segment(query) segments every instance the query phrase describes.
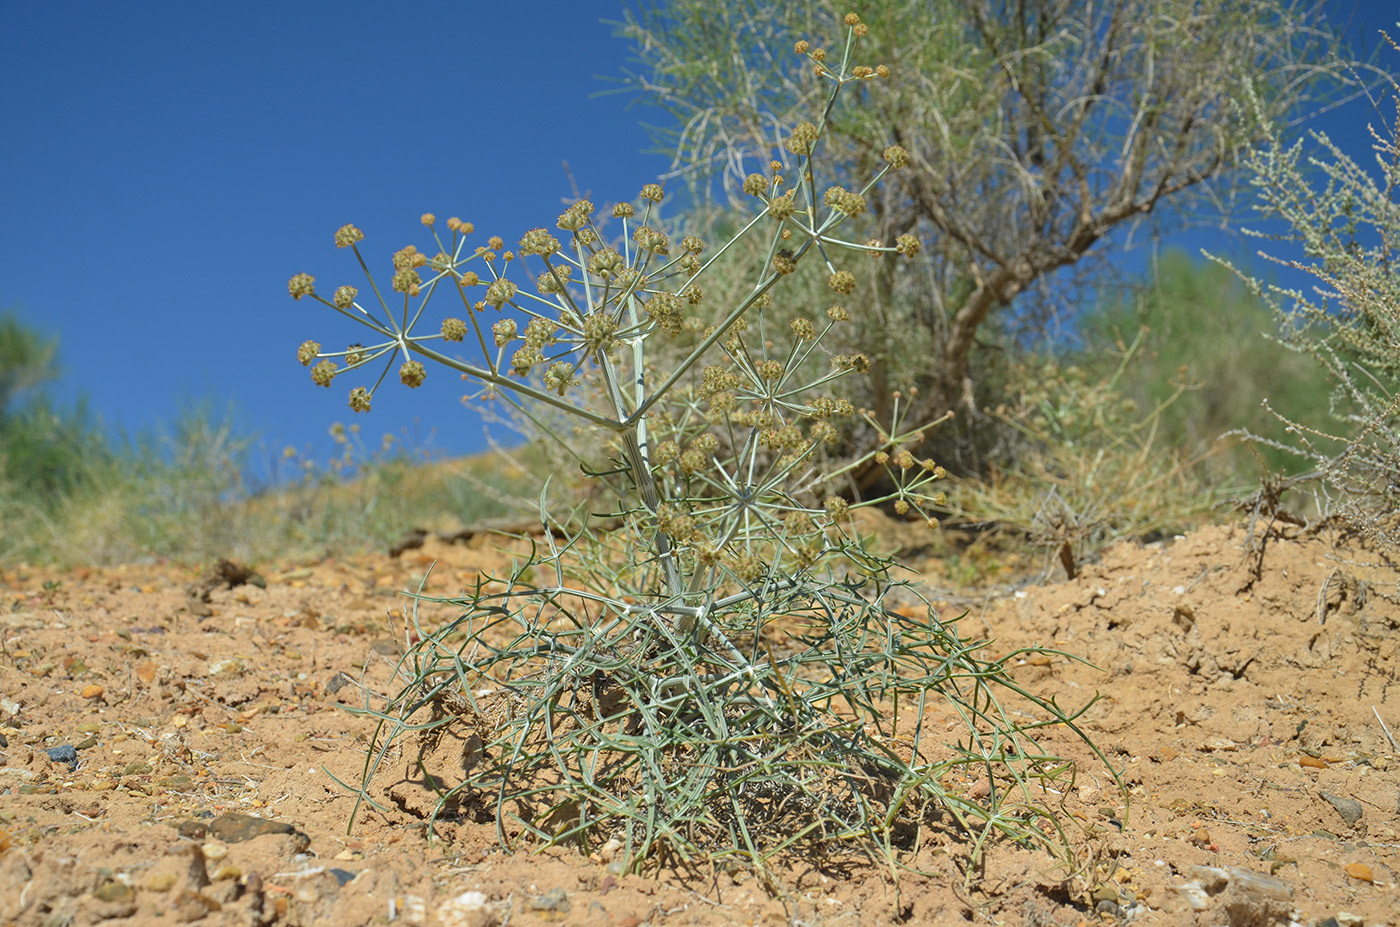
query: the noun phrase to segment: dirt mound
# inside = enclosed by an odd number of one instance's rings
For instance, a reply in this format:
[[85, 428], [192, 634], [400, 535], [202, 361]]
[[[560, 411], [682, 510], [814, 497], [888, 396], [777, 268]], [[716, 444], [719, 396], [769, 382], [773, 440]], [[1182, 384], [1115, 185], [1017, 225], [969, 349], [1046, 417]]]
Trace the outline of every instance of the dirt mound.
[[1076, 790], [1062, 801], [1082, 862], [1072, 873], [1030, 850], [998, 846], [970, 873], [966, 845], [932, 845], [913, 862], [927, 874], [898, 876], [857, 861], [798, 864], [778, 874], [777, 894], [745, 871], [671, 871], [654, 878], [621, 873], [610, 860], [563, 851], [508, 855], [497, 850], [494, 821], [447, 820], [429, 842], [423, 813], [433, 803], [400, 764], [371, 788], [382, 810], [365, 807], [347, 834], [354, 796], [336, 782], [359, 783], [373, 724], [341, 710], [387, 681], [406, 634], [399, 589], [418, 587], [430, 562], [429, 593], [455, 594], [504, 561], [482, 538], [453, 547], [434, 540], [400, 558], [372, 557], [257, 569], [266, 582], [201, 583], [201, 574], [165, 563], [58, 572], [24, 568], [0, 575], [0, 847], [0, 924], [219, 924], [403, 923], [415, 924], [827, 924], [987, 922], [1044, 925], [1119, 919], [1169, 924], [1266, 923], [1391, 923], [1400, 905], [1400, 757], [1390, 736], [1400, 731], [1395, 574], [1357, 565], [1368, 557], [1315, 536], [1272, 536], [1260, 552], [1241, 527], [1209, 528], [1169, 544], [1116, 547], [1070, 582], [1034, 587], [982, 603], [961, 619], [963, 637], [988, 636], [994, 653], [1040, 643], [1067, 656], [1010, 660], [1019, 683], [1068, 707], [1104, 695], [1080, 720], [1129, 788], [1127, 804], [1100, 762], [1065, 732], [1046, 731], [1046, 743], [1085, 761]]

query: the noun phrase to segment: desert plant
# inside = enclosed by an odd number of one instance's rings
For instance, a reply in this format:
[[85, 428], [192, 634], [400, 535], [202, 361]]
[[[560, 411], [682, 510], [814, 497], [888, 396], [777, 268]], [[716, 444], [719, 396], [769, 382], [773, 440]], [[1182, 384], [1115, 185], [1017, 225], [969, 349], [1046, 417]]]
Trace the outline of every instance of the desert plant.
[[1072, 579], [1080, 563], [1116, 541], [1187, 530], [1230, 494], [1229, 487], [1213, 485], [1201, 464], [1217, 447], [1183, 445], [1162, 433], [1162, 423], [1185, 394], [1186, 384], [1178, 383], [1172, 391], [1142, 405], [1121, 387], [1125, 374], [1138, 363], [1147, 330], [1141, 328], [1115, 359], [1117, 365], [1105, 374], [1055, 357], [1028, 356], [1008, 368], [1021, 387], [1013, 398], [988, 411], [1015, 435], [1015, 443], [982, 478], [956, 478], [948, 507], [952, 519], [984, 525], [1047, 550], [1047, 567], [1056, 561]]
[[[844, 19], [844, 41], [828, 55], [799, 42], [796, 53], [829, 87], [822, 109], [783, 140], [791, 170], [775, 159], [743, 182], [762, 207], [713, 250], [693, 235], [674, 242], [661, 228], [658, 184], [610, 210], [622, 231], [611, 240], [592, 202], [577, 200], [556, 221], [564, 240], [541, 228], [526, 232], [513, 252], [497, 237], [473, 249], [471, 223], [424, 216], [433, 254], [409, 245], [394, 254], [391, 286], [379, 286], [353, 225], [336, 232], [336, 244], [353, 251], [374, 298], [343, 285], [326, 299], [306, 273], [290, 279], [291, 296], [315, 301], [371, 331], [371, 343], [332, 351], [306, 341], [297, 354], [322, 386], [377, 366], [375, 383], [350, 390], [350, 407], [363, 412], [393, 368], [409, 388], [423, 384], [428, 360], [478, 382], [481, 397], [506, 402], [559, 441], [612, 493], [589, 504], [609, 507], [608, 529], [541, 490], [540, 520], [549, 529], [515, 568], [453, 599], [416, 599], [456, 606], [461, 615], [437, 627], [415, 618], [394, 691], [357, 709], [380, 720], [359, 797], [395, 750], [406, 752], [409, 776], [440, 793], [433, 816], [483, 806], [497, 820], [501, 839], [607, 846], [635, 866], [656, 858], [736, 856], [759, 864], [796, 844], [834, 852], [850, 846], [886, 856], [915, 843], [940, 814], [979, 832], [1067, 847], [1049, 786], [1073, 776], [1073, 766], [1038, 746], [1033, 733], [1042, 724], [1074, 725], [1076, 715], [1019, 687], [1004, 667], [928, 610], [892, 607], [909, 590], [890, 578], [891, 564], [867, 552], [848, 521], [852, 504], [837, 491], [856, 466], [881, 466], [893, 488], [876, 502], [928, 519], [941, 469], [908, 450], [930, 423], [903, 429], [899, 403], [882, 423], [831, 394], [836, 383], [869, 368], [861, 353], [831, 353], [824, 371], [805, 365], [860, 308], [856, 276], [836, 263], [841, 254], [912, 255], [920, 246], [908, 234], [888, 243], [853, 241], [840, 233], [883, 177], [907, 164], [905, 150], [889, 144], [873, 177], [851, 186], [818, 186], [829, 116], [840, 95], [886, 76], [855, 57], [866, 26], [853, 14]], [[837, 304], [790, 321], [791, 338], [779, 337], [768, 314], [786, 276], [817, 263]], [[767, 243], [746, 268], [751, 284], [735, 302], [712, 305], [705, 284], [745, 236]], [[839, 420], [859, 415], [882, 435], [870, 453], [836, 467], [823, 456]], [[925, 704], [943, 698], [965, 722], [958, 742], [938, 747], [925, 727]], [[991, 783], [986, 801], [959, 794], [946, 776], [967, 768]], [[659, 367], [652, 351], [689, 332], [694, 347]], [[434, 296], [457, 301], [462, 318], [428, 314]], [[439, 345], [466, 341], [480, 353], [460, 360]], [[533, 259], [533, 291], [526, 288], [526, 258]]]
[[[1246, 163], [1254, 175], [1263, 217], [1282, 222], [1282, 234], [1251, 233], [1274, 242], [1270, 250], [1289, 245], [1302, 255], [1288, 258], [1261, 251], [1262, 256], [1314, 278], [1313, 292], [1267, 284], [1242, 274], [1251, 289], [1265, 299], [1284, 323], [1283, 343], [1313, 360], [1332, 382], [1330, 427], [1294, 419], [1287, 410], [1268, 406], [1288, 428], [1285, 440], [1274, 440], [1252, 433], [1248, 437], [1293, 455], [1322, 482], [1328, 512], [1392, 558], [1400, 544], [1400, 306], [1400, 285], [1394, 265], [1400, 237], [1396, 192], [1400, 187], [1400, 116], [1387, 127], [1371, 129], [1377, 174], [1373, 174], [1321, 132], [1310, 133], [1317, 152], [1305, 158], [1302, 139], [1287, 145], [1265, 107], [1256, 105], [1254, 112], [1267, 143], [1251, 151]], [[1388, 77], [1391, 105], [1400, 107], [1400, 82]], [[1381, 33], [1394, 51], [1400, 48], [1387, 34]]]

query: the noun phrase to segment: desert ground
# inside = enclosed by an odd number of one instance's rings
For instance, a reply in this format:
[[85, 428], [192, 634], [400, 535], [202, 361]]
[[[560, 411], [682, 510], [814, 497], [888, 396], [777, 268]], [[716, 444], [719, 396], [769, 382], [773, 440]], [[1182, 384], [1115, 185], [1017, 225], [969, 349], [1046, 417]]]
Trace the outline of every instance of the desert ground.
[[404, 589], [416, 589], [433, 563], [426, 591], [448, 597], [509, 560], [495, 539], [450, 544], [434, 539], [401, 553], [262, 564], [220, 572], [159, 562], [61, 570], [23, 566], [0, 573], [0, 924], [414, 925], [981, 924], [1361, 925], [1400, 921], [1400, 703], [1396, 572], [1361, 547], [1326, 530], [1260, 523], [1205, 527], [1188, 536], [1111, 548], [1071, 579], [1027, 585], [1005, 576], [983, 591], [952, 590], [938, 563], [912, 551], [904, 558], [945, 620], [959, 619], [963, 638], [990, 638], [993, 653], [1041, 644], [1087, 660], [1039, 657], [1015, 662], [1015, 680], [1068, 705], [1102, 694], [1082, 723], [1122, 778], [1121, 790], [1100, 760], [1068, 738], [1053, 743], [1082, 762], [1075, 792], [1063, 796], [1063, 816], [1077, 856], [1071, 866], [1024, 847], [994, 843], [974, 860], [966, 839], [925, 846], [896, 873], [861, 860], [785, 861], [766, 881], [735, 867], [626, 871], [614, 861], [568, 849], [503, 852], [493, 822], [445, 818], [428, 828], [430, 797], [400, 762], [370, 784], [381, 811], [365, 809], [347, 826], [364, 766], [372, 722], [344, 711], [384, 683], [405, 643]]

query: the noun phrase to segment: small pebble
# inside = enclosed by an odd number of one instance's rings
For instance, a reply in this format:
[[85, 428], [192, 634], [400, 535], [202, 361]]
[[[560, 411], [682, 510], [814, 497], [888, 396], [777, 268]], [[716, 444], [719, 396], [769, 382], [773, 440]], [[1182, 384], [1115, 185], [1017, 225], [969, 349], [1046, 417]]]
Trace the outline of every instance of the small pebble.
[[208, 833], [227, 843], [237, 843], [267, 834], [281, 834], [294, 837], [305, 848], [311, 839], [288, 823], [232, 812], [224, 812], [208, 824]]
[[1338, 813], [1348, 825], [1354, 826], [1363, 818], [1364, 810], [1360, 802], [1353, 799], [1324, 792], [1319, 792], [1320, 796], [1335, 808]]
[[1343, 867], [1345, 872], [1352, 878], [1358, 881], [1369, 883], [1374, 883], [1374, 877], [1371, 868], [1365, 863], [1354, 862]]
[[169, 871], [159, 870], [150, 873], [142, 883], [142, 888], [148, 891], [159, 892], [164, 892], [173, 888], [177, 880], [177, 875]]
[[81, 696], [84, 699], [97, 699], [103, 697], [104, 691], [102, 686], [95, 684], [89, 684], [82, 689]]
[[571, 903], [568, 898], [567, 893], [562, 887], [556, 887], [534, 897], [530, 903], [531, 909], [538, 911], [552, 911], [562, 913], [568, 913], [571, 909]]
[[130, 901], [134, 894], [133, 889], [119, 880], [109, 880], [92, 893], [99, 900], [107, 902], [123, 902]]

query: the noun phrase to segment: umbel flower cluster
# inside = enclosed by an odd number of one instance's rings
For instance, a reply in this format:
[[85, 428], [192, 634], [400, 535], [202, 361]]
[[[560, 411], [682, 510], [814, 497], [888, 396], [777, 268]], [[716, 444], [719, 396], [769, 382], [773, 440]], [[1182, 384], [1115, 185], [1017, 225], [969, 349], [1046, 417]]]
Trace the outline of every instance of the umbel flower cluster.
[[[856, 190], [818, 183], [828, 115], [844, 87], [889, 73], [851, 60], [865, 26], [852, 14], [840, 60], [799, 45], [830, 92], [823, 117], [796, 125], [765, 171], [744, 181], [756, 207], [732, 238], [717, 244], [669, 231], [661, 216], [664, 189], [647, 183], [635, 200], [602, 209], [582, 199], [508, 248], [500, 236], [477, 242], [471, 222], [421, 217], [432, 247], [405, 246], [372, 270], [356, 226], [342, 226], [334, 240], [360, 263], [367, 290], [343, 284], [327, 299], [305, 273], [290, 279], [292, 298], [314, 301], [370, 330], [369, 342], [334, 351], [308, 340], [296, 352], [317, 385], [352, 378], [351, 407], [366, 412], [391, 371], [410, 389], [431, 382], [430, 370], [446, 368], [478, 384], [474, 397], [508, 404], [578, 457], [583, 468], [614, 488], [623, 526], [603, 532], [540, 503], [547, 549], [453, 603], [461, 616], [443, 627], [419, 628], [400, 668], [407, 682], [387, 703], [364, 706], [382, 722], [366, 777], [413, 733], [458, 723], [485, 746], [461, 782], [444, 784], [439, 812], [462, 800], [493, 801], [503, 843], [525, 834], [546, 842], [619, 840], [631, 865], [661, 852], [735, 853], [758, 862], [800, 840], [889, 850], [892, 832], [934, 806], [1022, 839], [1046, 839], [1042, 809], [956, 799], [943, 792], [943, 775], [957, 767], [1011, 764], [1008, 779], [1059, 778], [1065, 768], [1013, 727], [989, 691], [1002, 672], [959, 641], [952, 624], [887, 608], [890, 563], [868, 553], [851, 520], [852, 508], [883, 502], [928, 519], [940, 467], [913, 454], [925, 428], [902, 430], [897, 397], [893, 421], [877, 423], [836, 391], [838, 381], [871, 369], [865, 354], [827, 350], [827, 339], [861, 310], [861, 278], [844, 260], [854, 251], [894, 261], [918, 252], [917, 239], [870, 243], [849, 232], [881, 177], [908, 162], [902, 148], [885, 149], [883, 169]], [[916, 745], [930, 693], [954, 700], [971, 719], [967, 743], [933, 763], [917, 750], [890, 747], [896, 731]], [[829, 282], [830, 302], [773, 321], [785, 277], [812, 263]], [[861, 417], [880, 437], [868, 457], [830, 465], [825, 450]], [[879, 498], [855, 498], [845, 478], [872, 458], [887, 471], [889, 491]], [[736, 299], [714, 300], [722, 261], [726, 280], [752, 281]], [[900, 698], [912, 703], [913, 733], [900, 728]], [[785, 651], [776, 654], [767, 632], [785, 624]], [[1021, 698], [1063, 720], [1065, 714], [1007, 684]], [[873, 706], [894, 703], [892, 721]]]
[[[860, 306], [859, 278], [839, 262], [853, 251], [894, 259], [918, 253], [919, 241], [909, 234], [887, 244], [841, 236], [841, 228], [866, 211], [866, 196], [885, 174], [907, 164], [908, 154], [896, 145], [884, 150], [885, 167], [858, 190], [818, 183], [817, 164], [826, 118], [794, 126], [779, 156], [742, 185], [760, 208], [732, 239], [715, 248], [692, 233], [673, 240], [660, 216], [665, 191], [656, 183], [645, 184], [636, 199], [601, 211], [588, 199], [572, 203], [552, 224], [525, 232], [512, 250], [497, 235], [480, 242], [470, 221], [421, 216], [433, 246], [423, 251], [410, 244], [393, 253], [387, 291], [361, 250], [364, 233], [352, 224], [336, 230], [335, 245], [352, 251], [366, 278], [368, 294], [344, 284], [327, 300], [307, 273], [290, 278], [289, 292], [295, 300], [310, 298], [371, 330], [371, 343], [333, 351], [306, 340], [296, 354], [318, 386], [354, 376], [348, 403], [362, 413], [396, 367], [400, 383], [416, 389], [429, 379], [425, 361], [454, 371], [480, 386], [470, 398], [504, 401], [546, 431], [562, 417], [598, 431], [657, 530], [658, 553], [667, 566], [672, 593], [711, 587], [711, 581], [677, 583], [675, 557], [688, 567], [750, 581], [776, 554], [808, 568], [832, 547], [826, 533], [850, 511], [841, 480], [858, 462], [829, 473], [822, 465], [850, 418], [868, 414], [835, 395], [834, 381], [870, 370], [866, 355], [826, 352], [822, 342]], [[884, 443], [871, 451], [890, 474], [899, 511], [924, 513], [940, 498], [925, 490], [943, 471], [910, 451], [924, 434], [900, 434], [897, 421], [874, 424]], [[791, 335], [778, 345], [763, 323], [784, 277], [813, 260], [824, 267], [833, 302], [791, 322]], [[753, 287], [734, 304], [712, 305], [706, 296], [707, 275], [747, 236], [761, 236], [769, 246], [762, 262], [744, 270]], [[797, 49], [832, 86], [832, 103], [844, 85], [887, 77], [887, 68], [852, 65], [852, 51], [865, 26], [852, 15], [846, 51], [839, 65], [801, 42]], [[684, 336], [693, 347], [665, 370], [648, 363], [648, 344]], [[470, 360], [443, 342], [473, 346]], [[434, 311], [445, 298], [453, 307]]]

